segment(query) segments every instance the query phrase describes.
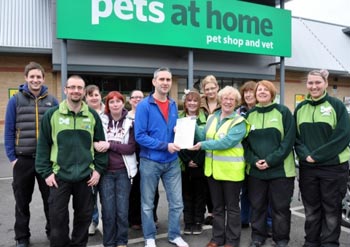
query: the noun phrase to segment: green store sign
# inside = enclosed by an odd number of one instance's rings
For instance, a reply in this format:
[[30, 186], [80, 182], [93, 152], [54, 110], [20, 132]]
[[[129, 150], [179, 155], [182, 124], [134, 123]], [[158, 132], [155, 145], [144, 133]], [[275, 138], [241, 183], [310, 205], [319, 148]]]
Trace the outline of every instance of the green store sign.
[[218, 0], [214, 1], [204, 0], [197, 1], [191, 0], [181, 0], [175, 1], [164, 0], [57, 0], [57, 39], [71, 39], [118, 42], [172, 46], [248, 53], [291, 57], [291, 11], [234, 0]]

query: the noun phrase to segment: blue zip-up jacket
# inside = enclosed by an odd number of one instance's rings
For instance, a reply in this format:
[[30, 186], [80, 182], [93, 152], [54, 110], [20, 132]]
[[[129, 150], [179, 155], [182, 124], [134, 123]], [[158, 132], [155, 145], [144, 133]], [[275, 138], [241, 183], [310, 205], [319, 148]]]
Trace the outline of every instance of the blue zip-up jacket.
[[[29, 99], [29, 105], [33, 105], [33, 113], [27, 112], [21, 114], [26, 114], [24, 122], [21, 124], [29, 124], [34, 127], [29, 131], [33, 132], [30, 137], [38, 136], [37, 132], [39, 132], [38, 128], [40, 124], [41, 119], [44, 114], [44, 109], [54, 106], [58, 105], [58, 101], [52, 96], [52, 102], [46, 102], [47, 104], [50, 103], [50, 105], [46, 105], [44, 101], [46, 101], [48, 95], [48, 90], [47, 86], [43, 85], [41, 89], [40, 94], [36, 97], [30, 92], [27, 83], [25, 83], [19, 86], [19, 92]], [[16, 147], [20, 139], [24, 138], [20, 133], [22, 132], [17, 125], [16, 121], [17, 115], [17, 106], [16, 97], [15, 95], [10, 98], [7, 106], [5, 120], [5, 127], [4, 140], [6, 153], [8, 158], [11, 162], [17, 159], [16, 151]], [[36, 140], [31, 143], [31, 145], [27, 149], [31, 148], [34, 150], [31, 153], [35, 154]], [[34, 110], [35, 106], [38, 109]]]
[[151, 95], [138, 103], [135, 118], [135, 138], [140, 147], [140, 158], [145, 158], [160, 163], [169, 163], [179, 158], [176, 152], [171, 154], [168, 150], [168, 143], [174, 143], [174, 129], [178, 116], [177, 106], [174, 100], [168, 97], [169, 103], [169, 108], [168, 121], [166, 121], [151, 93]]

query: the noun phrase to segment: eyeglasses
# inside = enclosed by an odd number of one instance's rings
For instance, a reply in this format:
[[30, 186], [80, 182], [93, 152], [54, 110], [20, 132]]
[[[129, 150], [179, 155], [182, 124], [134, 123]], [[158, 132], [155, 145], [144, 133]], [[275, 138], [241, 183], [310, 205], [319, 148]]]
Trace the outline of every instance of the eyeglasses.
[[130, 99], [143, 99], [143, 96], [131, 96]]
[[216, 90], [217, 87], [213, 87], [209, 88], [205, 88], [204, 90], [208, 92], [208, 91], [212, 91]]
[[66, 86], [67, 89], [75, 90], [78, 89], [78, 91], [81, 91], [85, 88], [81, 86]]
[[226, 97], [222, 98], [222, 101], [226, 101], [225, 102], [229, 101], [233, 102], [236, 100], [233, 98], [229, 98]]

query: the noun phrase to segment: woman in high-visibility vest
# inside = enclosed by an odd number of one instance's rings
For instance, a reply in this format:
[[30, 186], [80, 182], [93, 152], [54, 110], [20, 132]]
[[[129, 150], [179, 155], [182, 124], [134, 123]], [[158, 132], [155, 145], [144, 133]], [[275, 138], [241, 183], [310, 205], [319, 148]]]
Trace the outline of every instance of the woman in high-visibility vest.
[[221, 108], [208, 117], [205, 130], [196, 127], [196, 138], [203, 141], [198, 142], [193, 148], [195, 150], [206, 150], [205, 165], [205, 174], [208, 178], [209, 187], [213, 205], [213, 219], [212, 238], [206, 247], [215, 247], [223, 245], [227, 247], [239, 246], [241, 229], [239, 201], [240, 192], [244, 178], [245, 163], [243, 147], [241, 142], [248, 132], [249, 126], [245, 119], [234, 111], [235, 107], [239, 104], [241, 97], [237, 89], [227, 86], [218, 92], [218, 97], [221, 104]]

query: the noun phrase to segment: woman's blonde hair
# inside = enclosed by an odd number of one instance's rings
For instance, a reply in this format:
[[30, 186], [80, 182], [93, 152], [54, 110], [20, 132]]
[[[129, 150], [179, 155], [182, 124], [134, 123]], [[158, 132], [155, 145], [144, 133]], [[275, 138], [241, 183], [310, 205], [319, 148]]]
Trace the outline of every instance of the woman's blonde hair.
[[307, 78], [310, 75], [320, 76], [327, 84], [328, 82], [328, 78], [329, 74], [328, 70], [324, 69], [320, 69], [322, 70], [312, 70], [307, 74]]
[[214, 75], [208, 75], [202, 80], [201, 85], [201, 87], [204, 92], [204, 90], [206, 85], [210, 83], [212, 83], [216, 85], [217, 87], [219, 86], [216, 78]]

